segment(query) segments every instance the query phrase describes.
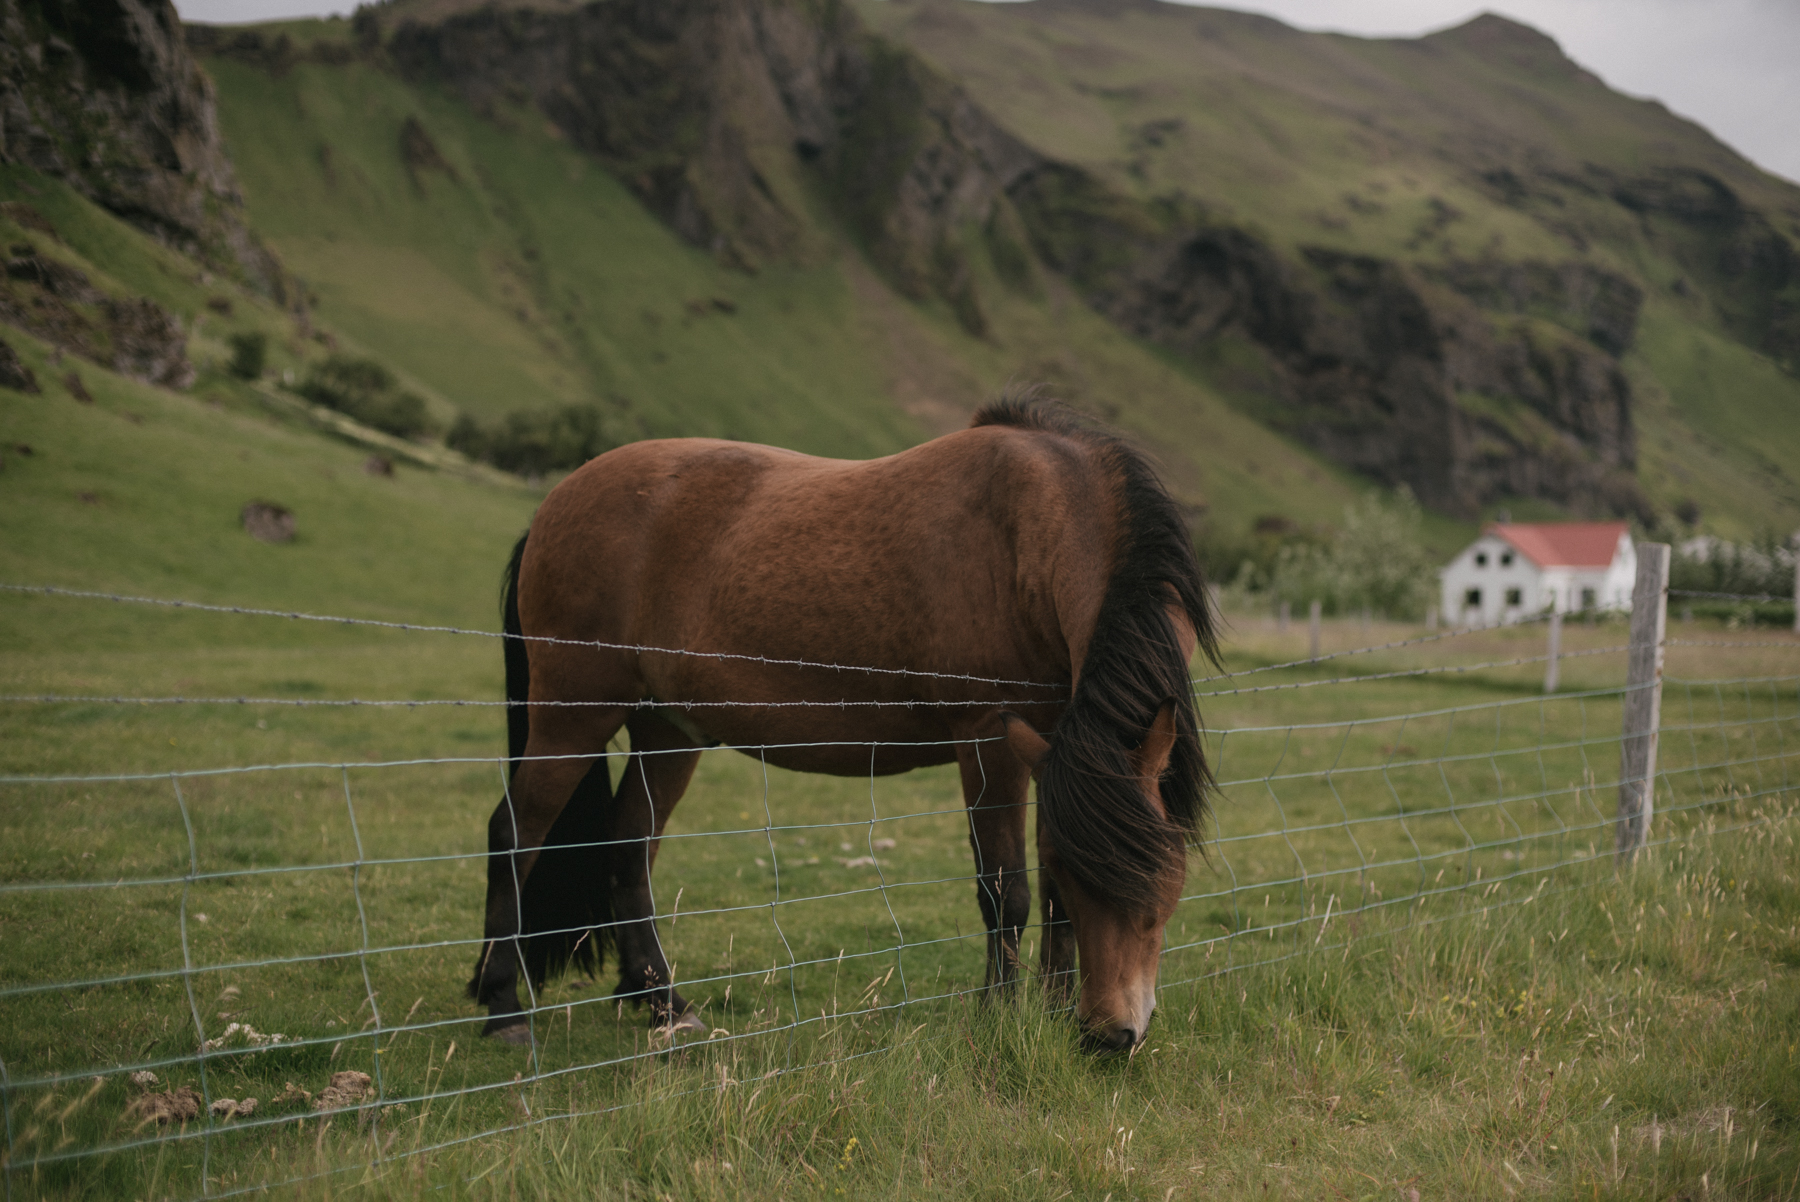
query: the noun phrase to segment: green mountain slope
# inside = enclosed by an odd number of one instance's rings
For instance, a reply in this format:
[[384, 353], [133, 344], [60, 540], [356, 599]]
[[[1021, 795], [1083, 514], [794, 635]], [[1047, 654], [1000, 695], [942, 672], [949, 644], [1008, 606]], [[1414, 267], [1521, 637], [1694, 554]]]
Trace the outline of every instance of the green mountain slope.
[[[681, 241], [591, 160], [556, 139], [543, 117], [523, 110], [504, 123], [478, 120], [456, 102], [363, 65], [298, 67], [280, 77], [228, 60], [209, 63], [220, 90], [222, 121], [254, 226], [318, 297], [317, 318], [399, 367], [442, 400], [485, 416], [520, 407], [603, 399], [617, 417], [616, 439], [677, 434], [759, 438], [841, 455], [874, 455], [915, 442], [924, 432], [888, 402], [873, 363], [861, 352], [846, 282], [832, 267], [777, 266], [751, 279]], [[402, 133], [411, 133], [412, 161], [407, 161]]]
[[1628, 280], [1643, 293], [1641, 330], [1622, 360], [1637, 390], [1638, 480], [1657, 511], [1693, 500], [1715, 528], [1739, 534], [1800, 524], [1800, 382], [1792, 373], [1800, 358], [1800, 190], [1765, 174], [1663, 106], [1614, 94], [1534, 31], [1491, 16], [1421, 40], [1385, 40], [1302, 33], [1265, 17], [1142, 0], [1048, 0], [1000, 5], [937, 0], [858, 0], [857, 11], [870, 25], [921, 54], [1039, 152], [1084, 169], [1120, 192], [1146, 199], [1186, 196], [1219, 221], [1244, 225], [1290, 256], [1312, 247], [1436, 270], [1458, 265], [1580, 262]]
[[[264, 414], [333, 352], [374, 358], [426, 402], [439, 433], [456, 420], [592, 405], [604, 440], [716, 434], [847, 456], [881, 455], [961, 424], [972, 408], [1010, 383], [1036, 382], [1150, 443], [1207, 537], [1229, 542], [1271, 515], [1326, 531], [1360, 492], [1406, 483], [1434, 509], [1427, 536], [1446, 548], [1499, 506], [1530, 516], [1621, 513], [1668, 534], [1686, 520], [1734, 537], [1799, 524], [1800, 195], [1657, 106], [1612, 94], [1538, 34], [1494, 17], [1411, 42], [1303, 34], [1263, 18], [1145, 0], [977, 4], [959, 0], [676, 0], [655, 8], [520, 1], [393, 0], [350, 20], [187, 31], [211, 86], [181, 93], [204, 139], [212, 240], [182, 241], [64, 163], [9, 147], [0, 182], [11, 260], [0, 315], [98, 364], [194, 390], [232, 412]], [[149, 373], [120, 314], [142, 300], [175, 361]], [[249, 385], [226, 369], [246, 334], [268, 340], [264, 380]], [[62, 263], [87, 281], [58, 300], [37, 263]], [[26, 73], [17, 84], [43, 109], [55, 87]]]
[[815, 196], [801, 196], [813, 225], [802, 254], [746, 272], [686, 242], [536, 110], [517, 105], [483, 116], [441, 90], [361, 63], [297, 65], [279, 75], [225, 55], [204, 59], [218, 86], [222, 124], [254, 227], [315, 297], [313, 320], [394, 366], [448, 416], [454, 408], [489, 416], [522, 407], [598, 400], [609, 411], [613, 437], [703, 435], [753, 439], [831, 455], [880, 455], [963, 423], [974, 406], [1011, 382], [1046, 381], [1059, 393], [1141, 435], [1162, 453], [1173, 484], [1194, 510], [1234, 529], [1267, 512], [1327, 526], [1365, 485], [1230, 408], [1215, 391], [1093, 314], [1053, 276], [1024, 292], [1002, 285], [985, 259], [972, 265], [989, 298], [985, 336], [970, 336], [945, 302], [909, 300], [872, 267]]

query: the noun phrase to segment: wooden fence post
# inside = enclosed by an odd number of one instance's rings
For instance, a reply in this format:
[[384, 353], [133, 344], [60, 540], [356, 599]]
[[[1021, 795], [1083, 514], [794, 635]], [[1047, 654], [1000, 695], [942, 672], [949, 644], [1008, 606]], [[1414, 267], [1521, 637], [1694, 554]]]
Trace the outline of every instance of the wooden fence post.
[[1544, 684], [1544, 693], [1549, 694], [1556, 692], [1559, 682], [1559, 664], [1563, 614], [1559, 611], [1553, 611], [1549, 617], [1548, 652]]
[[1794, 557], [1794, 617], [1793, 628], [1796, 633], [1800, 633], [1800, 532], [1789, 541]]
[[1660, 718], [1670, 548], [1667, 544], [1641, 543], [1636, 546], [1637, 564], [1631, 620], [1626, 692], [1623, 708], [1616, 849], [1620, 861], [1628, 862], [1648, 838], [1654, 811], [1654, 786]]
[[1310, 659], [1318, 659], [1320, 651], [1321, 601], [1314, 600], [1310, 603], [1309, 616]]

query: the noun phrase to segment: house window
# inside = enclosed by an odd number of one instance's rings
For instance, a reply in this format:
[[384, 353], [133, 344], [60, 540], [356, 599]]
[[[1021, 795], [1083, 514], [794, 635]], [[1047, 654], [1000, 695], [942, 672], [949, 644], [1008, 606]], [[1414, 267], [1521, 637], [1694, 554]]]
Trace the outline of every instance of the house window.
[[1476, 567], [1486, 567], [1488, 563], [1488, 555], [1484, 552], [1478, 552], [1475, 556], [1474, 562]]
[[1522, 590], [1518, 588], [1511, 588], [1506, 590], [1505, 596], [1507, 605], [1511, 607], [1517, 607], [1522, 605]]
[[1478, 588], [1472, 588], [1465, 591], [1464, 603], [1466, 608], [1479, 608], [1482, 603], [1482, 591]]
[[1581, 607], [1584, 609], [1590, 609], [1594, 607], [1596, 600], [1596, 591], [1591, 588], [1583, 588], [1581, 591]]
[[1510, 551], [1506, 551], [1501, 554], [1500, 561], [1500, 566], [1505, 567], [1511, 567], [1514, 561], [1514, 554]]

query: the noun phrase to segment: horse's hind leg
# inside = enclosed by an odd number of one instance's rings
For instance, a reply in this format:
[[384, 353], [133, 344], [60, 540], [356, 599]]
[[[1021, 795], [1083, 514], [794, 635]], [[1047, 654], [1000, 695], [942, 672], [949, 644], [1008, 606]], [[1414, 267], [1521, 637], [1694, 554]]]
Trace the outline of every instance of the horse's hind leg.
[[[582, 729], [558, 740], [554, 729], [535, 729], [525, 753], [489, 823], [488, 879], [482, 949], [470, 987], [470, 994], [490, 1013], [482, 1033], [513, 1043], [530, 1039], [517, 986], [526, 971], [521, 925], [521, 898], [540, 849], [559, 815], [579, 790], [590, 788], [592, 780], [606, 781], [606, 761], [599, 755], [622, 724], [626, 711], [602, 711], [599, 721], [589, 716]], [[604, 852], [596, 850], [595, 864], [604, 864]], [[591, 799], [605, 805], [607, 798]]]
[[650, 1002], [652, 1025], [704, 1031], [705, 1026], [689, 1003], [673, 986], [671, 971], [656, 929], [651, 874], [666, 822], [687, 789], [701, 754], [693, 741], [670, 724], [651, 714], [641, 713], [629, 719], [632, 754], [616, 795], [611, 849], [614, 933], [620, 967], [619, 998]]
[[1026, 873], [1025, 822], [1029, 773], [1003, 742], [970, 743], [957, 744], [959, 769], [970, 822], [970, 839], [976, 861], [978, 901], [988, 934], [986, 986], [990, 994], [1009, 990], [1018, 969], [1020, 933], [1029, 916], [1031, 888]]

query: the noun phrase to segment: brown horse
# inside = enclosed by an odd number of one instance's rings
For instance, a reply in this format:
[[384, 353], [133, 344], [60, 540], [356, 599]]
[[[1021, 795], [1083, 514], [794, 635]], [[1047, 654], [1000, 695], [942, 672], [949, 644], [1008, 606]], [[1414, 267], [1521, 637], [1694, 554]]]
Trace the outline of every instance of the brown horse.
[[[593, 971], [603, 940], [616, 947], [622, 996], [650, 1004], [654, 1026], [705, 1027], [674, 985], [655, 930], [649, 880], [660, 837], [707, 744], [735, 744], [789, 769], [846, 775], [895, 773], [955, 759], [961, 771], [988, 945], [988, 991], [1011, 983], [1030, 903], [1025, 831], [1029, 779], [1037, 779], [1043, 972], [1066, 995], [1080, 967], [1077, 1013], [1091, 1046], [1128, 1050], [1143, 1039], [1153, 1006], [1163, 929], [1177, 901], [1209, 782], [1187, 670], [1196, 645], [1214, 654], [1214, 622], [1184, 521], [1142, 454], [1058, 409], [1006, 398], [979, 411], [969, 428], [881, 460], [838, 462], [760, 446], [704, 439], [638, 442], [604, 454], [572, 474], [548, 496], [508, 566], [503, 603], [508, 653], [510, 785], [492, 819], [484, 943], [469, 993], [490, 1009], [484, 1032], [516, 1043], [530, 1040], [518, 989], [521, 972], [533, 988], [574, 960]], [[623, 725], [633, 753], [616, 794], [602, 752]]]

